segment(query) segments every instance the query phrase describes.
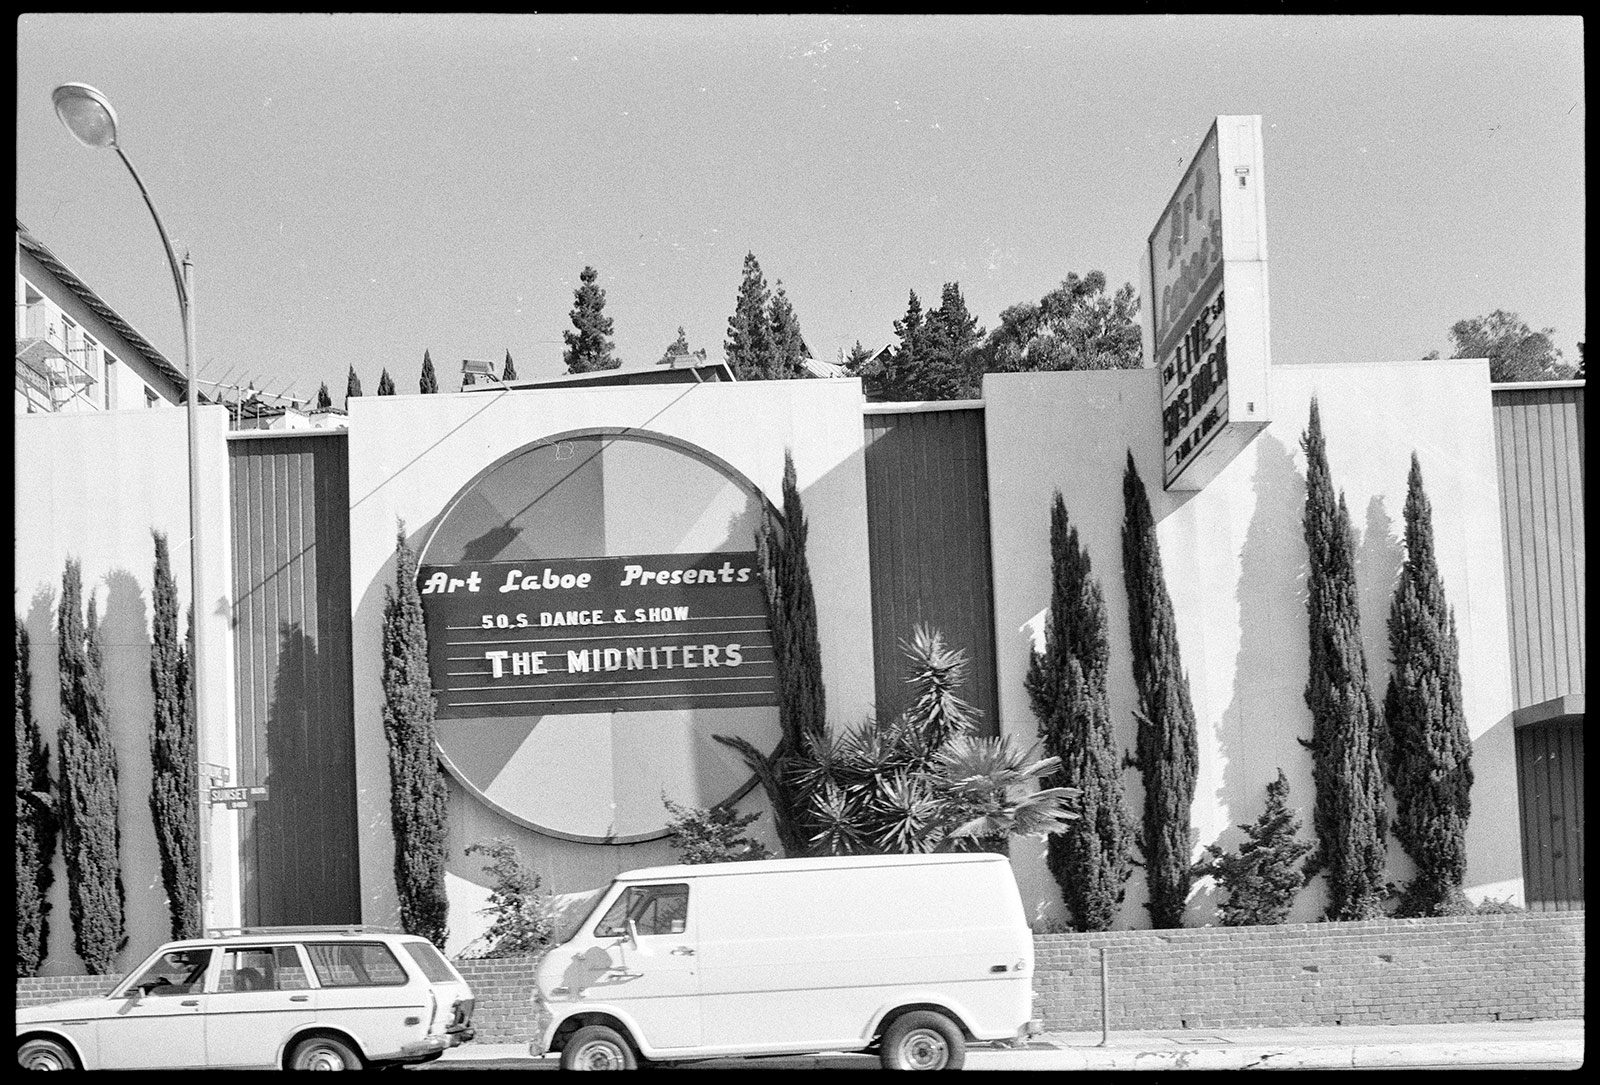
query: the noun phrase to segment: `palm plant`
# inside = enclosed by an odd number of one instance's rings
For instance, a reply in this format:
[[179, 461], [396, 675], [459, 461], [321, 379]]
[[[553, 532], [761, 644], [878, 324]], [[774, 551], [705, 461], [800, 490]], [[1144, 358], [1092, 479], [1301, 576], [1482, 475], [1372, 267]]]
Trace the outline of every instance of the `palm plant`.
[[842, 734], [813, 739], [791, 765], [789, 779], [795, 793], [804, 796], [813, 849], [824, 854], [897, 853], [962, 850], [1006, 850], [1011, 835], [1039, 835], [1060, 829], [1064, 821], [1077, 816], [1066, 807], [1079, 794], [1075, 788], [1032, 789], [1038, 779], [1058, 768], [1058, 758], [1039, 758], [1039, 746], [1020, 751], [1009, 738], [983, 738], [972, 735], [979, 713], [956, 694], [966, 675], [965, 652], [947, 647], [938, 631], [919, 626], [903, 647], [911, 662], [909, 682], [914, 688], [913, 706], [897, 718], [869, 721]]

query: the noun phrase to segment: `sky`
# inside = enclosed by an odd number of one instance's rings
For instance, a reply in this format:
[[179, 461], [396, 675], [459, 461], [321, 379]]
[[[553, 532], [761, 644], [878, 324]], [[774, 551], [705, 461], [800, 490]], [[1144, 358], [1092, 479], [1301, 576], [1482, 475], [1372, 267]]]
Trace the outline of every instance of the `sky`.
[[149, 213], [116, 154], [79, 145], [53, 115], [50, 91], [64, 81], [95, 85], [117, 109], [121, 146], [144, 180], [178, 251], [192, 255], [200, 376], [311, 398], [324, 380], [340, 405], [351, 365], [370, 396], [387, 367], [401, 393], [415, 392], [425, 349], [446, 392], [458, 387], [461, 360], [514, 358], [520, 378], [557, 377], [579, 272], [594, 265], [625, 365], [654, 363], [683, 326], [690, 345], [720, 359], [746, 252], [755, 254], [770, 287], [782, 281], [815, 357], [888, 344], [913, 290], [930, 309], [951, 281], [986, 329], [1008, 305], [1037, 300], [1075, 271], [1138, 284], [1141, 248], [1216, 114], [1262, 116], [1273, 364], [1392, 361], [1450, 352], [1450, 324], [1505, 308], [1553, 337], [1569, 363], [1585, 333], [1584, 79], [1579, 17], [1111, 16], [130, 15], [26, 14], [18, 17], [17, 218], [179, 366], [183, 339], [171, 276]]

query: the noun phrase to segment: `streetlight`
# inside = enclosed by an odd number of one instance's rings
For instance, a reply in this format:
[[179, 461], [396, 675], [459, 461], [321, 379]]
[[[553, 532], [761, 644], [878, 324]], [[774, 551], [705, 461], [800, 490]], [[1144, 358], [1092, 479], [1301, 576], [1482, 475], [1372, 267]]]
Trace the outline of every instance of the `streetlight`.
[[[113, 148], [132, 177], [156, 224], [174, 280], [183, 330], [185, 360], [191, 583], [194, 645], [190, 660], [191, 691], [198, 760], [206, 763], [206, 731], [201, 725], [202, 666], [206, 609], [201, 592], [201, 548], [196, 364], [191, 265], [186, 255], [180, 266], [162, 221], [139, 174], [117, 142], [117, 116], [108, 99], [93, 86], [69, 82], [55, 88], [51, 97], [58, 117], [73, 136], [89, 148]], [[207, 817], [199, 817], [203, 923], [210, 865]]]

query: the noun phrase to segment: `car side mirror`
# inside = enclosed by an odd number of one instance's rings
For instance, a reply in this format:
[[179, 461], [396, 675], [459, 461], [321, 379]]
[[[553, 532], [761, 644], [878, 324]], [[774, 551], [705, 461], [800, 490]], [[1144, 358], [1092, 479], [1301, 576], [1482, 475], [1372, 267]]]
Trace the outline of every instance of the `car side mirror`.
[[639, 947], [638, 934], [636, 922], [630, 918], [626, 922], [627, 939], [631, 947], [637, 951]]

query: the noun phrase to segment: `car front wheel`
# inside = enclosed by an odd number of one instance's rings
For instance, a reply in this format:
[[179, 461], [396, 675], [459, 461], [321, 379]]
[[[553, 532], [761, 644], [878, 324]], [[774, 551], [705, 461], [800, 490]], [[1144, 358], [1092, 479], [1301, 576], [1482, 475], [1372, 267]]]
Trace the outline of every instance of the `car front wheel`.
[[40, 1038], [27, 1041], [18, 1046], [18, 1059], [20, 1068], [26, 1070], [75, 1070], [79, 1068], [75, 1058], [65, 1046], [54, 1040]]
[[580, 1028], [567, 1041], [562, 1051], [560, 1065], [562, 1070], [637, 1070], [637, 1063], [631, 1045], [617, 1032], [609, 1027], [594, 1025]]
[[880, 1049], [880, 1060], [886, 1070], [959, 1070], [964, 1063], [965, 1041], [959, 1028], [945, 1015], [930, 1011], [913, 1011], [900, 1016], [885, 1030]]
[[296, 1044], [290, 1059], [290, 1070], [359, 1070], [363, 1068], [362, 1060], [349, 1045], [342, 1041], [329, 1037], [313, 1037]]

